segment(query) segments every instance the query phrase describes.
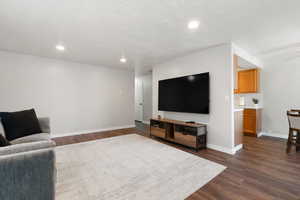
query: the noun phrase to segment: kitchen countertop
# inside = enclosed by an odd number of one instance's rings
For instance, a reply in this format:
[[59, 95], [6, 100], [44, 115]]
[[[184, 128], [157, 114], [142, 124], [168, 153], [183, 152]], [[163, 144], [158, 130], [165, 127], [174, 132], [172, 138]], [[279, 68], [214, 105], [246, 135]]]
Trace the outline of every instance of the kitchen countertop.
[[264, 107], [260, 106], [256, 107], [254, 106], [238, 106], [234, 108], [233, 112], [237, 112], [242, 111], [245, 109], [261, 109]]
[[234, 111], [235, 112], [243, 111], [245, 109], [243, 108], [235, 108]]

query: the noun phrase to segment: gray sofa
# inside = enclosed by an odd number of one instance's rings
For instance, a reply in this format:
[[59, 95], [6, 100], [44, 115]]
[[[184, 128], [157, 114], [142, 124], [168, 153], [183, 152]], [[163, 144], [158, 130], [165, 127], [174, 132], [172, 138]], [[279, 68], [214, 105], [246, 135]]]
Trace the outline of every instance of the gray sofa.
[[[39, 118], [40, 125], [43, 133], [28, 136], [11, 141], [12, 145], [4, 147], [0, 147], [0, 199], [7, 200], [55, 200], [55, 181], [56, 177], [55, 160], [55, 151], [54, 153], [55, 142], [51, 140], [50, 133], [50, 120], [47, 118]], [[2, 132], [0, 126], [0, 132]]]

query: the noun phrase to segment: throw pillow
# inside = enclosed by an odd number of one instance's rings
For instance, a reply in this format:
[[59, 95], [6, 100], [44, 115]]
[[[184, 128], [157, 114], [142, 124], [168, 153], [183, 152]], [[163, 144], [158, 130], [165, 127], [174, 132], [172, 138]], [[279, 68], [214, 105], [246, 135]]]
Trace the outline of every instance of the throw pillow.
[[31, 110], [27, 110], [16, 112], [0, 112], [0, 116], [7, 141], [11, 141], [18, 138], [42, 132], [40, 126], [38, 119], [34, 110], [35, 109], [29, 109]]

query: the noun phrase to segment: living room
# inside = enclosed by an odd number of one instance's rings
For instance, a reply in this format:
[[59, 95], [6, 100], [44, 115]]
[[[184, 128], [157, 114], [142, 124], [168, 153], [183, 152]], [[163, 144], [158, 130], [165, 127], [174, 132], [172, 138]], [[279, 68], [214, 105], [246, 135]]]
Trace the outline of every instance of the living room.
[[[65, 200], [70, 199], [87, 200], [143, 199], [147, 200], [216, 199], [300, 199], [300, 184], [298, 176], [300, 172], [300, 127], [297, 122], [300, 117], [300, 97], [297, 91], [299, 84], [299, 37], [300, 29], [298, 9], [300, 2], [292, 1], [284, 4], [280, 1], [240, 1], [232, 0], [224, 2], [200, 1], [139, 1], [135, 0], [123, 1], [33, 1], [2, 0], [0, 4], [0, 117], [0, 199], [11, 200]], [[244, 76], [246, 70], [255, 70], [254, 76]], [[249, 135], [249, 127], [254, 127], [255, 133]], [[250, 112], [258, 113], [253, 117]]]

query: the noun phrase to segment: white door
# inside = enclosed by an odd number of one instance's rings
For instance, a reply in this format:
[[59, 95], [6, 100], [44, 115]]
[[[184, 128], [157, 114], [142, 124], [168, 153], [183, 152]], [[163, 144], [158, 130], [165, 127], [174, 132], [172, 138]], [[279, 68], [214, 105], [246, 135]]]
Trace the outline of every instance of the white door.
[[141, 79], [137, 78], [135, 80], [135, 120], [139, 121], [143, 121], [143, 84]]

